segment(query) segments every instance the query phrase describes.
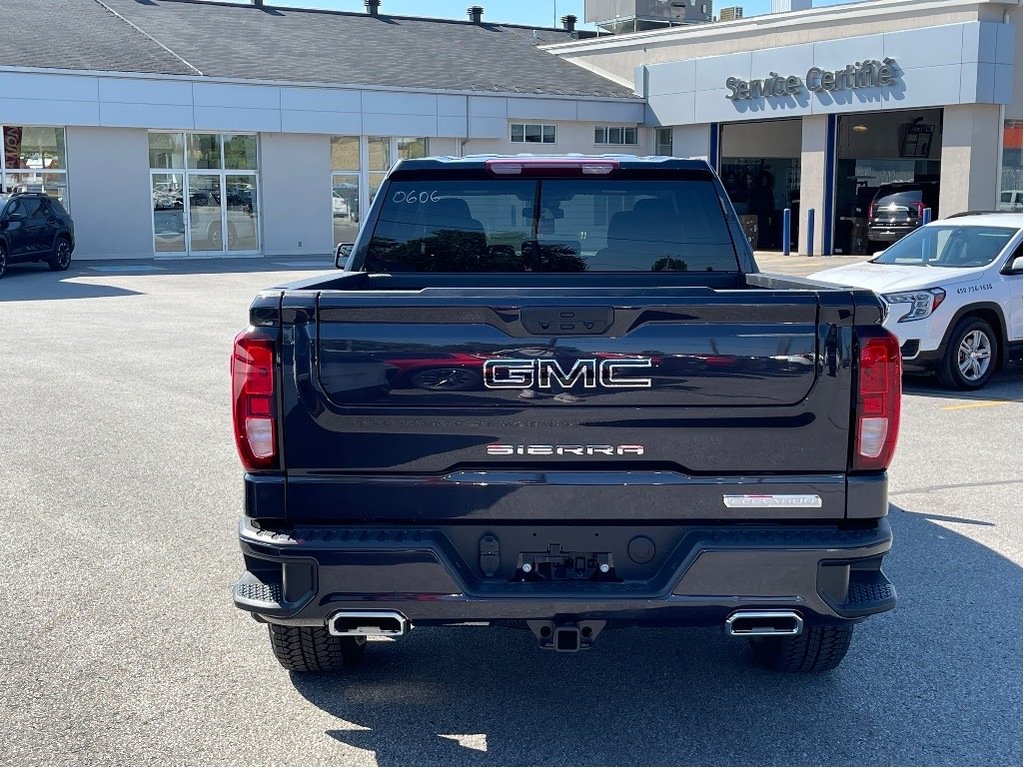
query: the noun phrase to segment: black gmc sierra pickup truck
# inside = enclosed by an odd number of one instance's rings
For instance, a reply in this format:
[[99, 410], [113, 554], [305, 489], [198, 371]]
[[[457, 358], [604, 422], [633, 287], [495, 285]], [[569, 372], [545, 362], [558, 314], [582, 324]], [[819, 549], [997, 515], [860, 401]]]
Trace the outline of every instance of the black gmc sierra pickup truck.
[[428, 158], [398, 163], [378, 192], [355, 243], [338, 247], [339, 272], [262, 291], [252, 303], [248, 327], [235, 338], [232, 362], [234, 431], [245, 473], [245, 512], [239, 532], [245, 570], [234, 590], [234, 604], [267, 625], [276, 658], [290, 671], [335, 671], [358, 660], [370, 635], [398, 637], [414, 627], [479, 623], [528, 628], [542, 647], [566, 652], [589, 648], [604, 630], [623, 626], [721, 626], [727, 635], [750, 639], [754, 660], [777, 671], [824, 671], [840, 664], [859, 620], [895, 607], [895, 592], [880, 566], [890, 547], [886, 469], [894, 451], [900, 411], [900, 359], [896, 339], [880, 326], [883, 306], [873, 293], [760, 274], [722, 184], [703, 161], [613, 156]]

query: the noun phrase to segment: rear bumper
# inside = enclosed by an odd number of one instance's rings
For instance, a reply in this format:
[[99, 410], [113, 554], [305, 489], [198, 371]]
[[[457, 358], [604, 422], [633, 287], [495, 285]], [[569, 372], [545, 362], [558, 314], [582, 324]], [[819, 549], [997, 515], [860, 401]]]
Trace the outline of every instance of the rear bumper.
[[[880, 568], [893, 536], [885, 518], [850, 529], [835, 524], [669, 525], [638, 527], [574, 525], [570, 527], [517, 525], [410, 527], [315, 526], [276, 531], [259, 528], [244, 518], [239, 530], [246, 571], [234, 587], [235, 605], [261, 619], [287, 625], [320, 626], [338, 610], [397, 610], [416, 625], [537, 620], [602, 620], [617, 625], [691, 626], [720, 624], [736, 609], [794, 609], [812, 623], [843, 623], [894, 608], [896, 593]], [[522, 570], [523, 562], [552, 553], [578, 553], [585, 550], [612, 567], [607, 574], [572, 580], [529, 580]]]
[[884, 224], [873, 224], [869, 223], [867, 231], [869, 240], [891, 243], [894, 243], [915, 230], [921, 225], [917, 223], [909, 224], [904, 223]]

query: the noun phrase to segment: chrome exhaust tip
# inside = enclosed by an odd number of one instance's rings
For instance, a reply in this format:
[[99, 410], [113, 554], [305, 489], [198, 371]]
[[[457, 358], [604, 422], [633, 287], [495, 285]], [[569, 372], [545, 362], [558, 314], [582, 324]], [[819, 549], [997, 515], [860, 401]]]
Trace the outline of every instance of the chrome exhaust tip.
[[395, 637], [403, 635], [411, 629], [411, 623], [404, 615], [396, 611], [349, 611], [343, 610], [332, 614], [327, 620], [327, 627], [330, 634], [336, 636], [376, 636]]
[[803, 630], [803, 620], [797, 612], [788, 610], [784, 611], [764, 611], [742, 610], [733, 613], [726, 619], [725, 626], [726, 633], [731, 636], [757, 637], [762, 636], [796, 636], [801, 634]]

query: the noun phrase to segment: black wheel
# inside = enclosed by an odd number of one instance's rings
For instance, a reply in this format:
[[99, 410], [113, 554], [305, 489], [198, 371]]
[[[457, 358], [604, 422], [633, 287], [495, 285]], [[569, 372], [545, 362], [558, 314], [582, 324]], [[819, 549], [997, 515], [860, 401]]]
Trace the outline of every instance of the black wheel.
[[938, 372], [941, 381], [946, 387], [963, 390], [973, 390], [984, 386], [994, 373], [999, 356], [998, 340], [991, 326], [979, 317], [966, 317], [959, 322], [950, 336], [944, 357]]
[[295, 627], [272, 624], [268, 624], [271, 647], [279, 663], [286, 669], [293, 672], [339, 672], [346, 668], [357, 665], [361, 659], [365, 650], [365, 637], [341, 637], [330, 635], [325, 627]]
[[6, 246], [0, 243], [0, 279], [4, 276], [7, 266], [7, 255]]
[[47, 261], [49, 268], [54, 271], [65, 271], [70, 267], [72, 256], [72, 250], [70, 240], [62, 236], [57, 239], [53, 248], [53, 252], [51, 256]]
[[805, 626], [801, 635], [790, 637], [765, 637], [751, 638], [751, 645], [755, 661], [762, 667], [781, 672], [823, 672], [836, 668], [843, 659], [848, 651], [853, 632], [853, 626]]
[[431, 369], [419, 372], [410, 378], [410, 384], [415, 388], [438, 391], [464, 391], [476, 389], [482, 384], [482, 377], [473, 370], [449, 367]]

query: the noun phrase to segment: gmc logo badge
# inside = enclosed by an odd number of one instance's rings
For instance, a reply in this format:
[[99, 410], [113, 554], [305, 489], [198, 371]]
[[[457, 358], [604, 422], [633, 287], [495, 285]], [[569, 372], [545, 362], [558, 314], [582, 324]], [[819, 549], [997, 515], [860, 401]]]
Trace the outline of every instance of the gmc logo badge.
[[579, 359], [566, 371], [557, 360], [543, 359], [505, 359], [484, 361], [483, 376], [485, 387], [493, 389], [511, 389], [550, 388], [557, 385], [566, 388], [581, 384], [584, 388], [593, 389], [600, 387], [611, 388], [650, 388], [652, 384], [650, 377], [630, 376], [631, 372], [652, 367], [651, 358], [630, 358], [626, 359]]

